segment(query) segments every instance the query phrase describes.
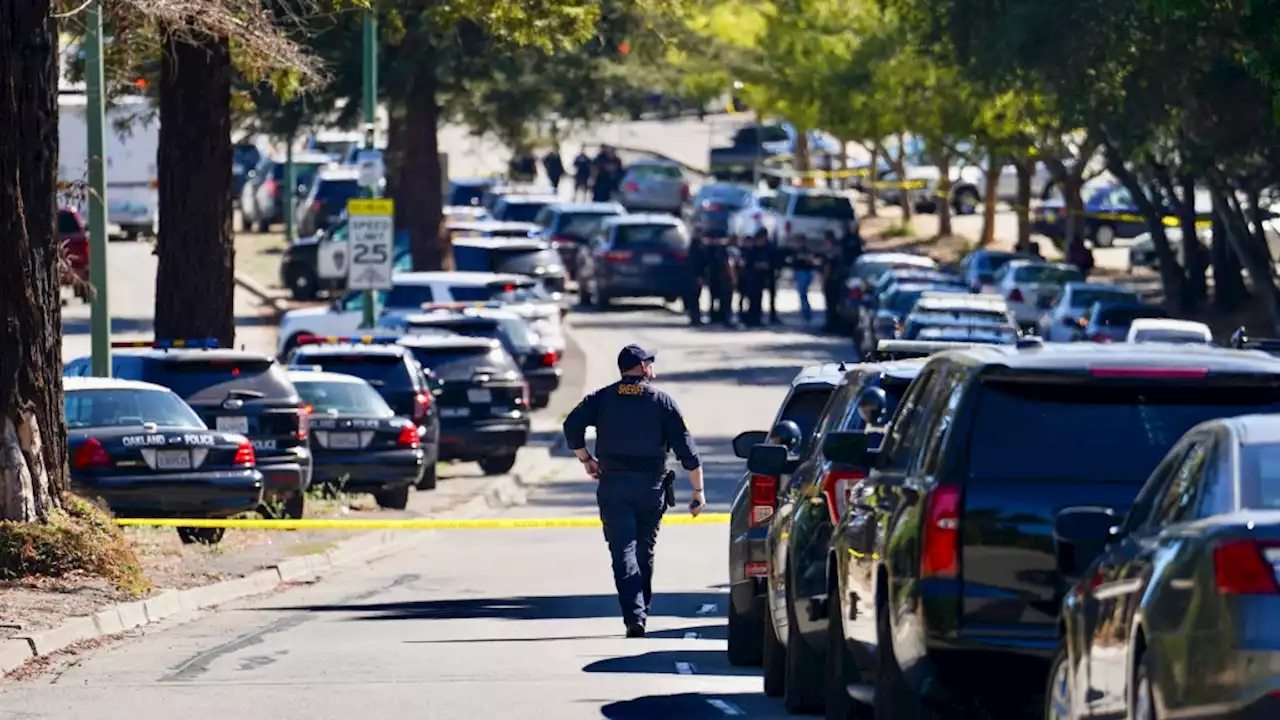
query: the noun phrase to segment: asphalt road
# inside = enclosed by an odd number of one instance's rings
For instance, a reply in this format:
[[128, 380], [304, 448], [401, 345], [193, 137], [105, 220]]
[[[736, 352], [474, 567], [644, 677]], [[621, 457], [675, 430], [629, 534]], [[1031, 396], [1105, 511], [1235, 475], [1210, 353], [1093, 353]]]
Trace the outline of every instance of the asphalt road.
[[[0, 689], [0, 715], [17, 720], [92, 717], [102, 720], [219, 719], [247, 720], [385, 718], [655, 718], [786, 717], [779, 702], [763, 698], [758, 672], [730, 667], [725, 660], [726, 526], [671, 526], [662, 532], [650, 638], [625, 640], [599, 529], [488, 530], [422, 533], [397, 555], [310, 586], [304, 586], [258, 601], [236, 603], [187, 625], [151, 631], [78, 656], [36, 679]], [[571, 316], [588, 365], [581, 371], [588, 387], [613, 380], [612, 360], [621, 345], [635, 341], [658, 351], [659, 384], [676, 397], [703, 451], [712, 511], [725, 511], [742, 465], [731, 454], [730, 439], [739, 431], [766, 427], [789, 381], [801, 366], [837, 356], [844, 345], [812, 336], [795, 325], [751, 332], [688, 328], [680, 317], [662, 309], [625, 310]], [[505, 511], [506, 516], [553, 517], [594, 515], [594, 486], [569, 459], [551, 482], [532, 491], [526, 505]], [[680, 505], [688, 501], [687, 478], [680, 477]]]

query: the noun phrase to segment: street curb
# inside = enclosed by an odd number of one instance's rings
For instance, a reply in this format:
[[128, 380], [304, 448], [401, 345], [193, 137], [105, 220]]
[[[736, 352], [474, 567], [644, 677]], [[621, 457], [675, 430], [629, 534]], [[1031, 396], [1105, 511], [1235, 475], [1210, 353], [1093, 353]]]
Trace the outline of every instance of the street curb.
[[[90, 615], [69, 618], [58, 626], [35, 633], [0, 640], [0, 677], [21, 667], [31, 660], [61, 651], [78, 643], [117, 635], [130, 630], [168, 620], [181, 624], [195, 619], [195, 612], [212, 608], [233, 601], [267, 594], [287, 584], [316, 581], [335, 570], [361, 566], [397, 552], [410, 536], [389, 529], [365, 533], [343, 541], [329, 551], [284, 560], [272, 567], [238, 578], [182, 590], [164, 590], [149, 599], [105, 607]], [[492, 510], [525, 502], [528, 486], [540, 483], [557, 464], [546, 447], [527, 447], [512, 472], [491, 482], [483, 492], [441, 516], [462, 519], [480, 516]]]

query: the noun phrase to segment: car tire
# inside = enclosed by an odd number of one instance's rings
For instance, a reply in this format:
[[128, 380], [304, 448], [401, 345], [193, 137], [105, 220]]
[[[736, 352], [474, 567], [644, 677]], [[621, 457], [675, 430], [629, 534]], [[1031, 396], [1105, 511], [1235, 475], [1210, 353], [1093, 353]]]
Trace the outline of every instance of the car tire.
[[877, 609], [877, 646], [878, 656], [875, 689], [874, 720], [944, 720], [943, 716], [908, 687], [897, 660], [892, 643], [888, 609], [883, 601]]
[[294, 300], [308, 302], [316, 299], [318, 292], [318, 279], [314, 273], [306, 269], [300, 269], [290, 278], [289, 287], [291, 295]]
[[764, 640], [762, 650], [763, 690], [765, 695], [771, 697], [781, 697], [785, 691], [785, 666], [787, 650], [777, 637], [773, 622], [767, 607], [764, 622]]
[[966, 215], [975, 214], [980, 200], [977, 193], [974, 189], [965, 187], [958, 191], [953, 199], [953, 208], [958, 215]]
[[438, 477], [437, 465], [433, 461], [425, 468], [422, 476], [416, 484], [416, 488], [421, 491], [433, 490], [437, 487]]
[[380, 508], [396, 510], [403, 510], [407, 508], [411, 487], [410, 485], [404, 485], [394, 488], [380, 491], [375, 494], [375, 499]]
[[1107, 224], [1102, 224], [1095, 228], [1092, 239], [1095, 247], [1100, 248], [1109, 248], [1114, 245], [1116, 237], [1115, 229], [1111, 226]]
[[240, 210], [240, 230], [243, 232], [252, 232], [252, 223], [249, 219], [243, 208]]
[[305, 512], [305, 496], [303, 492], [298, 492], [288, 498], [283, 505], [283, 510], [284, 518], [289, 519], [303, 519]]
[[550, 395], [536, 395], [531, 398], [531, 407], [534, 409], [542, 409], [548, 407], [550, 400]]
[[483, 458], [478, 461], [481, 468], [486, 475], [498, 475], [505, 474], [511, 471], [516, 461], [516, 453], [500, 455]]
[[822, 712], [824, 708], [824, 657], [808, 645], [800, 632], [793, 602], [787, 601], [788, 621], [788, 637], [785, 667], [784, 694], [784, 705], [791, 714], [810, 714]]
[[258, 233], [265, 233], [269, 232], [270, 228], [270, 222], [264, 218], [257, 221], [256, 228]]
[[727, 654], [730, 665], [737, 667], [759, 667], [763, 659], [763, 627], [759, 620], [738, 611], [735, 603], [731, 599], [728, 611], [728, 623]]
[[1156, 709], [1153, 692], [1149, 657], [1149, 653], [1145, 652], [1137, 659], [1133, 689], [1130, 717], [1134, 720], [1157, 720]]
[[220, 543], [224, 536], [226, 528], [184, 527], [177, 527], [177, 533], [183, 544], [214, 545]]
[[607, 295], [596, 286], [594, 294], [594, 306], [600, 310], [605, 310], [609, 308], [611, 304], [611, 301], [608, 295]]
[[1046, 720], [1075, 720], [1072, 711], [1072, 701], [1069, 659], [1064, 644], [1058, 649], [1051, 663], [1046, 686], [1044, 716]]
[[826, 677], [824, 685], [825, 691], [825, 720], [872, 720], [872, 707], [854, 700], [847, 691], [849, 685], [862, 682], [863, 678], [845, 641], [843, 629], [842, 608], [837, 590], [828, 594], [828, 642], [825, 663]]

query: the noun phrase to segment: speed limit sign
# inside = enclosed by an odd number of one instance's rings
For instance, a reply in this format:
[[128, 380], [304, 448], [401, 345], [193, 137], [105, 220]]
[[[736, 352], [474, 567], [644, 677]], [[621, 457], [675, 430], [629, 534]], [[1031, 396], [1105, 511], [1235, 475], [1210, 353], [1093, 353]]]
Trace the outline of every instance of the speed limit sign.
[[383, 290], [391, 288], [394, 259], [394, 202], [389, 199], [350, 199], [348, 203], [348, 239], [350, 250], [348, 261], [347, 288], [351, 290]]

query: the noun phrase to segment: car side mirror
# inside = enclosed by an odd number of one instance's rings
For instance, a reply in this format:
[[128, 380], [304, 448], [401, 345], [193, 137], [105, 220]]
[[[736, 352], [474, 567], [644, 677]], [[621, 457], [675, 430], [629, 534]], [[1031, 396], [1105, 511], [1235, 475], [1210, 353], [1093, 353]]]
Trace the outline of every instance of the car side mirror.
[[1105, 548], [1108, 544], [1121, 536], [1120, 520], [1111, 508], [1103, 506], [1072, 506], [1059, 511], [1054, 524], [1054, 538], [1057, 551], [1059, 569], [1065, 576], [1078, 577]]
[[767, 437], [767, 433], [763, 431], [746, 431], [738, 435], [733, 439], [732, 444], [735, 456], [739, 458], [746, 459], [750, 456], [751, 451], [754, 446], [765, 443]]
[[758, 444], [750, 449], [747, 460], [748, 471], [755, 474], [779, 477], [787, 472], [788, 450], [780, 445]]
[[851, 465], [859, 467], [871, 467], [871, 455], [868, 451], [869, 440], [865, 432], [854, 432], [836, 432], [828, 433], [823, 443], [822, 451], [825, 458], [832, 462]]

